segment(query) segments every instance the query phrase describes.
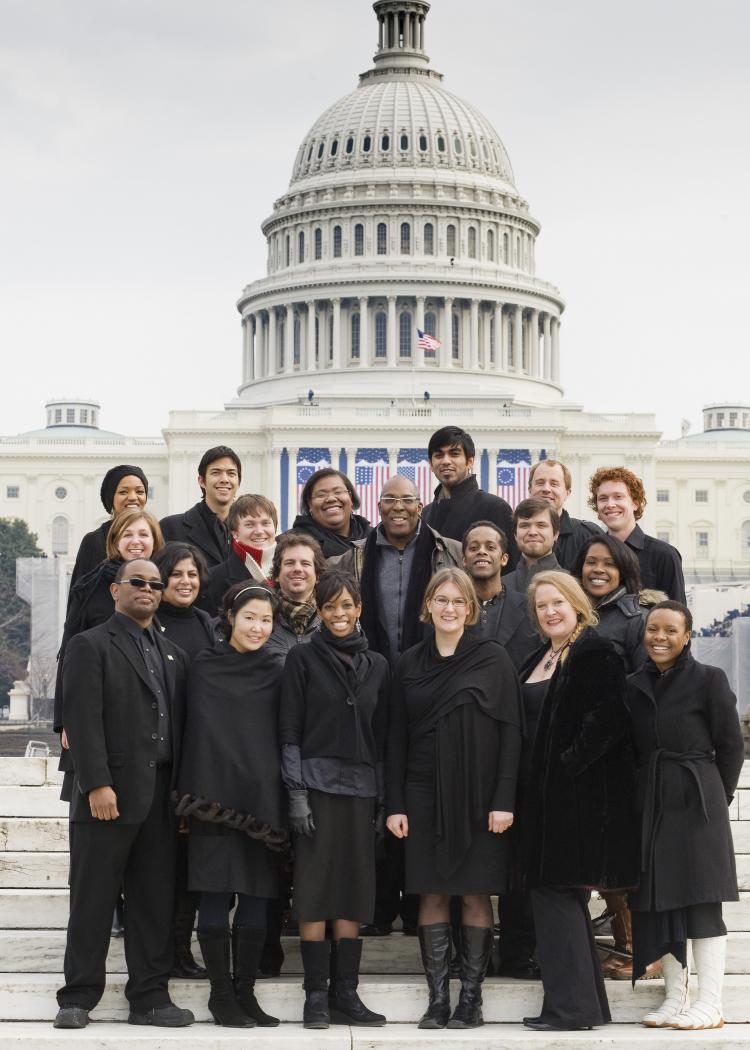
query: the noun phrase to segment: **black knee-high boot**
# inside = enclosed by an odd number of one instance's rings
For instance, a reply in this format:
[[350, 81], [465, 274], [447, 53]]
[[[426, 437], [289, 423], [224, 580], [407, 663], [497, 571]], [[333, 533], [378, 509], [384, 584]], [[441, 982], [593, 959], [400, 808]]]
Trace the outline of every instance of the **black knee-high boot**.
[[419, 1021], [418, 1027], [422, 1029], [436, 1029], [445, 1027], [450, 1017], [449, 970], [451, 935], [450, 923], [436, 923], [417, 927], [423, 965], [429, 991], [429, 1002], [427, 1010]]
[[233, 961], [233, 985], [237, 1001], [245, 1012], [250, 1017], [261, 1027], [274, 1027], [279, 1025], [279, 1019], [264, 1012], [259, 1004], [255, 995], [255, 984], [258, 970], [265, 943], [265, 930], [261, 928], [233, 926], [232, 933]]
[[386, 1022], [385, 1016], [369, 1010], [361, 1000], [357, 992], [362, 949], [362, 940], [345, 938], [331, 944], [331, 982], [329, 988], [329, 1006], [331, 1023], [365, 1026], [383, 1026]]
[[447, 1026], [449, 1028], [474, 1028], [483, 1025], [481, 986], [486, 973], [492, 946], [492, 928], [464, 926], [461, 929], [460, 963], [461, 977], [461, 989], [459, 1001]]
[[320, 941], [309, 941], [301, 940], [300, 945], [304, 974], [303, 986], [305, 991], [305, 1000], [303, 1012], [303, 1024], [305, 1028], [319, 1029], [328, 1028], [330, 1023], [328, 1000], [328, 986], [330, 967], [330, 942], [326, 940]]
[[198, 931], [198, 939], [209, 976], [211, 989], [208, 1003], [208, 1007], [217, 1025], [246, 1028], [255, 1027], [255, 1022], [245, 1012], [236, 999], [230, 972], [230, 936], [228, 927], [209, 927]]

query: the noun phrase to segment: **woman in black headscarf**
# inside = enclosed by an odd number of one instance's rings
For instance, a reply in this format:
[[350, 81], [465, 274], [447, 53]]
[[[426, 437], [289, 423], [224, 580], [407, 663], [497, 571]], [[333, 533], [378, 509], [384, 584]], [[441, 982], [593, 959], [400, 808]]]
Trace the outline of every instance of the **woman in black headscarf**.
[[[360, 924], [372, 922], [375, 897], [375, 845], [373, 817], [382, 830], [384, 821], [382, 768], [387, 722], [388, 663], [382, 655], [369, 651], [367, 638], [359, 627], [361, 604], [359, 588], [351, 576], [333, 568], [321, 576], [314, 591], [320, 626], [308, 645], [295, 645], [287, 657], [282, 684], [280, 735], [283, 748], [283, 776], [289, 795], [290, 825], [294, 834], [294, 910], [299, 921], [306, 996], [302, 1023], [309, 1028], [326, 1028], [330, 1022], [372, 1026], [385, 1025], [385, 1017], [368, 1010], [357, 994], [362, 943], [359, 937]], [[333, 945], [324, 938], [327, 919], [333, 923]]]
[[[177, 815], [189, 817], [188, 888], [201, 893], [197, 935], [212, 986], [208, 1006], [217, 1024], [233, 1027], [274, 1026], [280, 1022], [262, 1011], [254, 994], [255, 978], [265, 938], [267, 900], [278, 895], [278, 863], [289, 847], [284, 818], [278, 742], [278, 709], [281, 666], [265, 647], [274, 625], [278, 604], [275, 594], [266, 585], [238, 583], [225, 594], [219, 625], [228, 643], [201, 652], [191, 664], [186, 722], [178, 780]], [[229, 912], [236, 893], [238, 902], [231, 933], [234, 981], [230, 975], [230, 943]]]
[[360, 501], [352, 482], [345, 474], [331, 467], [326, 467], [314, 472], [304, 485], [300, 498], [301, 510], [291, 528], [303, 531], [317, 539], [326, 558], [342, 555], [353, 548], [355, 541], [366, 539], [372, 530], [370, 522], [364, 517], [354, 512], [359, 509]]
[[[481, 988], [491, 951], [493, 918], [489, 895], [503, 890], [509, 874], [508, 838], [502, 834], [512, 825], [521, 741], [521, 711], [519, 682], [507, 652], [494, 640], [477, 640], [464, 630], [478, 619], [478, 604], [471, 580], [463, 571], [453, 568], [436, 572], [425, 591], [421, 620], [434, 626], [434, 635], [406, 651], [396, 665], [387, 750], [387, 825], [393, 834], [406, 840], [406, 892], [421, 894], [418, 932], [429, 993], [429, 1007], [419, 1023], [420, 1028], [468, 1028], [482, 1025]], [[449, 996], [450, 896], [461, 896], [463, 907], [460, 952], [461, 995], [451, 1018]]]
[[142, 509], [147, 504], [149, 484], [145, 474], [140, 467], [128, 464], [120, 464], [110, 469], [103, 478], [100, 490], [101, 501], [110, 518], [84, 536], [79, 547], [70, 581], [71, 589], [81, 577], [95, 568], [107, 557], [106, 550], [107, 535], [113, 520], [121, 511], [131, 508]]

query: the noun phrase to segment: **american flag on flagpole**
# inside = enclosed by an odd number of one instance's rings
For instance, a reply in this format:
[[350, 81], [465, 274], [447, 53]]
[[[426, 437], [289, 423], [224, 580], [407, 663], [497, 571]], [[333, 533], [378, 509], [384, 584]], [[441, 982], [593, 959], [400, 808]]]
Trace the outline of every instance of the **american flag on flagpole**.
[[513, 510], [519, 502], [528, 496], [529, 478], [531, 463], [531, 458], [529, 450], [514, 449], [501, 449], [498, 453], [496, 467], [496, 493], [508, 502]]
[[330, 456], [330, 450], [326, 448], [317, 448], [307, 447], [299, 449], [297, 460], [297, 476], [296, 481], [297, 505], [294, 509], [290, 508], [289, 521], [293, 520], [300, 508], [302, 490], [305, 484], [312, 474], [317, 470], [331, 465]]
[[390, 474], [388, 452], [386, 448], [362, 448], [357, 450], [355, 461], [354, 484], [361, 501], [359, 513], [365, 516], [374, 526], [379, 520], [378, 499], [383, 486]]
[[435, 354], [442, 344], [439, 339], [429, 333], [417, 329], [417, 346], [428, 354]]
[[432, 501], [434, 481], [426, 449], [411, 449], [401, 448], [398, 455], [398, 473], [406, 477], [414, 483], [419, 491], [421, 501], [425, 505]]

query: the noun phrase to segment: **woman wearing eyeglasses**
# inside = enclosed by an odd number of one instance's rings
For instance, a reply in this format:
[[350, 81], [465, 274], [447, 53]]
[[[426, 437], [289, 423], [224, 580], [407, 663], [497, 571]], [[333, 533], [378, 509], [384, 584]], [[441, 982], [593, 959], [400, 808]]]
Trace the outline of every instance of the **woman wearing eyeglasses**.
[[[278, 610], [278, 597], [262, 583], [237, 583], [225, 594], [218, 624], [226, 641], [200, 653], [190, 665], [186, 722], [177, 785], [177, 815], [189, 818], [188, 889], [199, 893], [198, 938], [211, 985], [208, 1007], [217, 1025], [232, 1027], [277, 1026], [279, 1021], [262, 1010], [254, 994], [255, 980], [265, 940], [267, 902], [278, 895], [279, 862], [288, 852], [289, 841], [285, 825], [278, 736], [279, 690], [282, 665], [266, 647]], [[229, 915], [236, 895], [237, 903], [230, 932]]]
[[370, 522], [364, 517], [356, 513], [360, 505], [360, 500], [350, 479], [343, 472], [327, 467], [314, 472], [304, 485], [300, 498], [301, 511], [291, 528], [303, 531], [317, 539], [326, 558], [344, 554], [354, 546], [355, 541], [366, 539], [372, 530]]
[[[516, 783], [521, 746], [521, 711], [519, 683], [509, 657], [497, 642], [472, 638], [464, 629], [478, 619], [478, 604], [471, 580], [461, 569], [447, 568], [435, 574], [426, 588], [420, 620], [434, 628], [434, 635], [407, 650], [395, 666], [387, 752], [387, 827], [396, 837], [406, 839], [406, 892], [420, 894], [418, 934], [429, 992], [429, 1005], [419, 1024], [419, 1028], [473, 1028], [483, 1024], [481, 987], [491, 951], [493, 915], [489, 895], [502, 890], [509, 874], [508, 838], [504, 834], [514, 820]], [[460, 961], [461, 994], [451, 1017], [449, 996], [450, 896], [462, 897]]]

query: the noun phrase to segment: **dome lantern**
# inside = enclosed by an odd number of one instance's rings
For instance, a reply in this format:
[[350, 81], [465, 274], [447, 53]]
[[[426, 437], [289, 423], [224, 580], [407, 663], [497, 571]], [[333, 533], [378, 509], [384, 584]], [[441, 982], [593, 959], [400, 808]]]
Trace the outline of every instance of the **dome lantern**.
[[428, 67], [429, 60], [424, 48], [426, 16], [430, 8], [430, 3], [425, 0], [377, 0], [373, 5], [379, 24], [378, 48], [374, 58], [375, 66], [378, 74], [386, 69]]

